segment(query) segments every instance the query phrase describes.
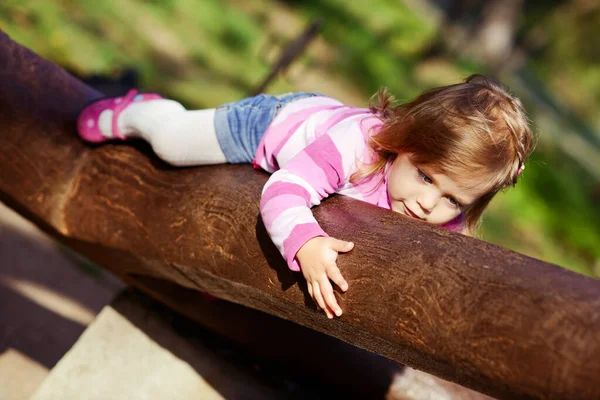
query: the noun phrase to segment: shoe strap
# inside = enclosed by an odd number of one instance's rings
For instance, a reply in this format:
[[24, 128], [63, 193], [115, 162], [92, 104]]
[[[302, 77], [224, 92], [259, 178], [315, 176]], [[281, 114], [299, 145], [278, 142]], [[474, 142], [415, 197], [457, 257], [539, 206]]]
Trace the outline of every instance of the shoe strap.
[[118, 119], [122, 111], [132, 102], [134, 98], [138, 93], [136, 89], [131, 89], [125, 96], [121, 97], [122, 101], [114, 106], [113, 110], [112, 123], [112, 133], [113, 137], [116, 137], [120, 139], [124, 140], [125, 138], [120, 132], [118, 128]]

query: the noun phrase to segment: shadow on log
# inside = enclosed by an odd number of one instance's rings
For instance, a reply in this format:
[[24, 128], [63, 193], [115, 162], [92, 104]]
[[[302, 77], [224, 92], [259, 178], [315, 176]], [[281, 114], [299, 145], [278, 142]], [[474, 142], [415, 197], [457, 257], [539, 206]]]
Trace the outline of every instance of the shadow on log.
[[57, 67], [0, 35], [0, 199], [47, 231], [105, 267], [135, 283], [135, 276], [159, 278], [279, 317], [407, 365], [488, 394], [505, 399], [600, 399], [600, 281], [473, 239], [418, 222], [353, 199], [335, 196], [313, 210], [318, 221], [332, 236], [353, 241], [356, 248], [338, 262], [349, 283], [349, 292], [337, 295], [345, 315], [331, 322], [308, 301], [301, 275], [288, 270], [265, 233], [258, 216], [259, 192], [269, 176], [243, 164], [179, 169], [162, 164], [144, 144], [106, 145], [94, 148], [84, 145], [74, 134], [75, 115], [88, 102], [101, 96]]

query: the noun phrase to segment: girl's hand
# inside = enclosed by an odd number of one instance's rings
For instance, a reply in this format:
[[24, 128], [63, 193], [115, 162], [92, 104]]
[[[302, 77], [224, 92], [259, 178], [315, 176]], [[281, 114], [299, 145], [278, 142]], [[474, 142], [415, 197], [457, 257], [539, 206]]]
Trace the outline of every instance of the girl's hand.
[[296, 257], [299, 263], [304, 276], [307, 282], [309, 294], [322, 310], [324, 310], [328, 318], [332, 319], [335, 313], [338, 317], [342, 315], [342, 311], [335, 298], [330, 280], [339, 286], [342, 291], [348, 290], [348, 284], [342, 275], [336, 263], [338, 252], [348, 252], [354, 247], [353, 243], [340, 240], [330, 237], [314, 237], [306, 242], [297, 253]]

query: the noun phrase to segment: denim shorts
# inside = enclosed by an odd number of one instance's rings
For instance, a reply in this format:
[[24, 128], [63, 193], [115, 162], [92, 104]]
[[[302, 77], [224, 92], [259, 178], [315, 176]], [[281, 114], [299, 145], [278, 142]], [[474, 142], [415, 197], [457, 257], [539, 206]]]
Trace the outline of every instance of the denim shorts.
[[222, 105], [216, 108], [215, 117], [215, 130], [220, 147], [229, 163], [250, 163], [254, 159], [257, 148], [268, 126], [283, 107], [293, 101], [308, 97], [323, 96], [320, 92], [297, 92], [277, 96], [262, 94], [235, 102]]

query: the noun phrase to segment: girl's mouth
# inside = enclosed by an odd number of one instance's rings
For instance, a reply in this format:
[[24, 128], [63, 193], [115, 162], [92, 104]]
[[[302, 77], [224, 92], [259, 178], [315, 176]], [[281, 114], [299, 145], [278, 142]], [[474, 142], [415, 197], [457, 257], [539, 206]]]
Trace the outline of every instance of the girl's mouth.
[[421, 220], [422, 220], [422, 218], [418, 216], [411, 210], [405, 205], [404, 206], [405, 210], [407, 215], [416, 219]]

